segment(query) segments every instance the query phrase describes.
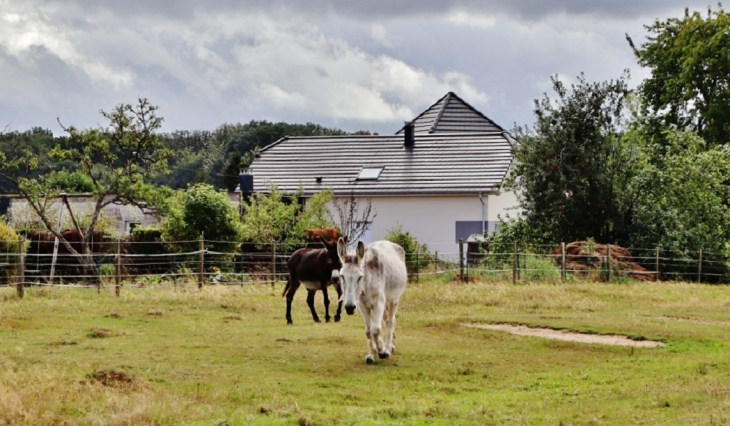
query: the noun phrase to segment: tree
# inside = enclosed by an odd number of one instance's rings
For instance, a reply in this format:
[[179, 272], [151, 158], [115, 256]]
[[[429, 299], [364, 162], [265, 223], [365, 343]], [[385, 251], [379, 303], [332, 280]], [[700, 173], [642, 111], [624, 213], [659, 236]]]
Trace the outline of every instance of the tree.
[[362, 239], [370, 227], [377, 213], [372, 210], [371, 200], [367, 199], [362, 202], [351, 193], [350, 196], [344, 199], [333, 199], [332, 206], [335, 214], [329, 213], [330, 219], [339, 229], [343, 237], [348, 243], [353, 244]]
[[626, 137], [635, 139], [642, 149], [637, 156], [641, 166], [624, 190], [625, 197], [631, 198], [632, 216], [630, 244], [635, 247], [655, 247], [692, 257], [701, 249], [719, 259], [727, 256], [726, 242], [730, 240], [730, 210], [725, 206], [730, 205], [730, 187], [726, 184], [730, 176], [730, 145], [708, 147], [706, 142], [694, 133], [674, 130], [665, 133], [666, 145], [653, 144], [639, 129], [629, 133]]
[[[96, 276], [96, 269], [89, 243], [96, 229], [104, 207], [111, 204], [130, 204], [145, 208], [164, 207], [164, 202], [170, 197], [159, 194], [161, 190], [148, 184], [155, 174], [167, 172], [170, 153], [155, 133], [163, 121], [156, 114], [157, 107], [151, 105], [147, 99], [139, 99], [138, 105], [120, 104], [110, 112], [101, 111], [101, 115], [109, 121], [109, 126], [99, 129], [79, 130], [73, 126], [64, 128], [68, 135], [63, 144], [58, 144], [46, 155], [35, 147], [24, 146], [22, 139], [12, 135], [0, 138], [0, 176], [14, 184], [44, 225], [70, 253], [77, 254], [80, 262]], [[78, 165], [78, 172], [92, 181], [93, 204], [88, 221], [74, 221], [76, 229], [81, 238], [81, 249], [80, 253], [64, 238], [54, 219], [49, 213], [62, 191], [57, 178], [48, 170], [61, 163], [73, 163]]]
[[621, 137], [627, 92], [627, 73], [619, 79], [600, 83], [588, 83], [583, 75], [569, 89], [556, 77], [552, 78], [553, 88], [557, 95], [557, 99], [545, 98], [535, 101], [536, 123], [532, 129], [519, 128], [514, 132], [520, 142], [514, 147], [515, 166], [507, 187], [516, 190], [529, 226], [536, 238], [545, 242], [566, 241], [593, 237], [600, 241], [613, 242], [626, 238], [626, 212], [620, 197], [621, 189], [631, 177], [632, 149]]
[[[169, 214], [162, 228], [163, 239], [167, 241], [181, 241], [194, 242], [202, 235], [206, 240], [211, 242], [207, 245], [215, 251], [228, 252], [235, 252], [240, 245], [243, 232], [236, 208], [230, 201], [226, 192], [218, 191], [209, 184], [196, 184], [177, 196], [175, 200], [174, 207], [169, 210]], [[197, 243], [192, 243], [187, 245], [193, 249], [197, 249]]]
[[730, 35], [730, 16], [719, 6], [718, 11], [709, 8], [705, 18], [698, 12], [691, 13], [686, 9], [683, 19], [671, 18], [664, 21], [657, 20], [651, 25], [644, 26], [650, 34], [644, 43], [638, 48], [630, 36], [626, 37], [638, 60], [639, 64], [650, 69], [653, 74], [641, 84], [640, 91], [647, 109], [657, 115], [658, 122], [654, 125], [656, 134], [661, 134], [668, 125], [696, 132], [708, 142], [723, 144], [730, 142]]

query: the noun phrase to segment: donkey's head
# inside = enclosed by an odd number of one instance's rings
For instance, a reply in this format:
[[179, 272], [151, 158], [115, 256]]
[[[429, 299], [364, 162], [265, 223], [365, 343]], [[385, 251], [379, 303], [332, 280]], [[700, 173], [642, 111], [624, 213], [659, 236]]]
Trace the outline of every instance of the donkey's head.
[[346, 243], [341, 237], [337, 244], [337, 252], [342, 265], [340, 272], [340, 280], [343, 293], [344, 306], [348, 315], [353, 315], [357, 306], [358, 297], [364, 290], [364, 285], [363, 281], [364, 273], [362, 266], [362, 261], [366, 251], [365, 245], [360, 240], [354, 253], [348, 253]]
[[331, 279], [333, 283], [337, 284], [339, 281], [339, 274], [342, 267], [342, 263], [339, 257], [338, 252], [338, 243], [330, 243], [324, 239], [325, 238], [320, 237], [320, 241], [323, 245], [327, 252], [328, 258], [328, 266], [330, 266], [332, 271], [331, 275]]

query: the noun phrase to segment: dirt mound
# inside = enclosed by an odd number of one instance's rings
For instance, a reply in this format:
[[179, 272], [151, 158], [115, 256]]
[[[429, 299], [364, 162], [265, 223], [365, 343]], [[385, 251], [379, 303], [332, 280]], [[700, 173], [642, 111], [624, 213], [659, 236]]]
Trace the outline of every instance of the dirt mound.
[[111, 370], [100, 370], [95, 372], [88, 375], [88, 378], [92, 379], [106, 386], [127, 386], [132, 384], [133, 380], [130, 376], [125, 373], [121, 371]]
[[[566, 263], [566, 270], [574, 273], [578, 275], [583, 275], [591, 271], [600, 271], [608, 255], [608, 245], [585, 241], [575, 241], [565, 245]], [[630, 252], [626, 249], [617, 245], [610, 245], [610, 259], [612, 270], [624, 275], [628, 275], [635, 279], [642, 281], [656, 281], [656, 274], [647, 270], [647, 269], [635, 262]], [[560, 262], [561, 247], [556, 247], [551, 251], [559, 264]]]

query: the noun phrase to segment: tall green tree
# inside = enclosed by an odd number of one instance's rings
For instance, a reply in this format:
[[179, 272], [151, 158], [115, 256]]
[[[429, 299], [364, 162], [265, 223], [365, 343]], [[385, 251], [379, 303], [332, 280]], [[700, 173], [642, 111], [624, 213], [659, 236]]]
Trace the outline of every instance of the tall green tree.
[[730, 146], [724, 145], [709, 146], [704, 140], [692, 132], [669, 130], [665, 132], [663, 145], [652, 143], [652, 138], [643, 134], [641, 129], [634, 129], [625, 136], [642, 149], [635, 154], [639, 166], [622, 193], [626, 205], [631, 205], [631, 216], [629, 246], [646, 248], [659, 248], [695, 259], [700, 248], [718, 259], [727, 257], [727, 243], [730, 239], [730, 210], [725, 206], [730, 205], [730, 186], [726, 185], [730, 177]]
[[639, 47], [627, 33], [627, 39], [641, 65], [651, 70], [651, 76], [640, 85], [640, 92], [648, 111], [655, 115], [654, 132], [660, 135], [667, 126], [675, 126], [681, 129], [695, 131], [709, 143], [726, 144], [730, 141], [730, 16], [720, 6], [715, 10], [709, 8], [705, 15], [695, 11], [691, 13], [686, 9], [683, 17], [657, 21], [645, 27], [649, 35]]
[[[110, 122], [106, 128], [80, 130], [73, 126], [64, 128], [68, 135], [63, 144], [58, 144], [49, 152], [43, 152], [36, 147], [23, 145], [23, 140], [13, 136], [0, 138], [0, 176], [13, 184], [35, 212], [47, 229], [73, 254], [79, 254], [78, 259], [85, 266], [95, 272], [95, 266], [90, 246], [90, 242], [102, 215], [102, 209], [109, 204], [130, 204], [146, 208], [161, 206], [170, 198], [160, 194], [160, 190], [149, 183], [156, 174], [167, 172], [170, 152], [159, 139], [156, 133], [164, 119], [156, 115], [157, 107], [150, 104], [147, 99], [140, 99], [136, 105], [120, 104], [109, 112], [101, 111], [102, 116]], [[77, 172], [84, 176], [80, 184], [92, 184], [93, 201], [88, 220], [74, 221], [81, 238], [81, 249], [80, 253], [65, 239], [54, 218], [49, 215], [63, 190], [59, 184], [59, 176], [51, 171], [66, 163], [78, 164]]]
[[626, 211], [621, 201], [620, 192], [630, 178], [631, 147], [626, 145], [621, 137], [627, 92], [626, 74], [615, 80], [597, 83], [588, 83], [583, 75], [579, 76], [576, 83], [567, 88], [557, 77], [551, 78], [556, 98], [545, 97], [535, 102], [536, 123], [533, 128], [518, 128], [515, 133], [519, 142], [514, 149], [515, 165], [507, 187], [516, 190], [526, 214], [525, 218], [537, 238], [547, 242], [576, 240], [591, 237], [601, 241], [612, 242], [626, 238], [625, 232]]

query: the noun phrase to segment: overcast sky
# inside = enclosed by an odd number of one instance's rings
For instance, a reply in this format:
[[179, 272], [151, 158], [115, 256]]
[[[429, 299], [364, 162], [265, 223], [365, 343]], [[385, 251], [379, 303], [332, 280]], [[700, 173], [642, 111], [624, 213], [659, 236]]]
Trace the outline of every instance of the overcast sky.
[[160, 107], [165, 131], [202, 129], [213, 130], [221, 124], [265, 120], [295, 123], [312, 122], [349, 131], [369, 130], [389, 135], [451, 90], [506, 129], [534, 122], [531, 101], [550, 89], [551, 74], [569, 82], [582, 71], [589, 81], [613, 79], [629, 68], [634, 86], [649, 74], [638, 67], [624, 35], [628, 32], [639, 43], [646, 37], [643, 27], [658, 18], [681, 17], [685, 9], [704, 11], [716, 2], [662, 0], [293, 0], [152, 1], [146, 0], [0, 0], [0, 128], [23, 131], [37, 125], [62, 133], [56, 119], [84, 128], [105, 124], [99, 112], [144, 96]]

